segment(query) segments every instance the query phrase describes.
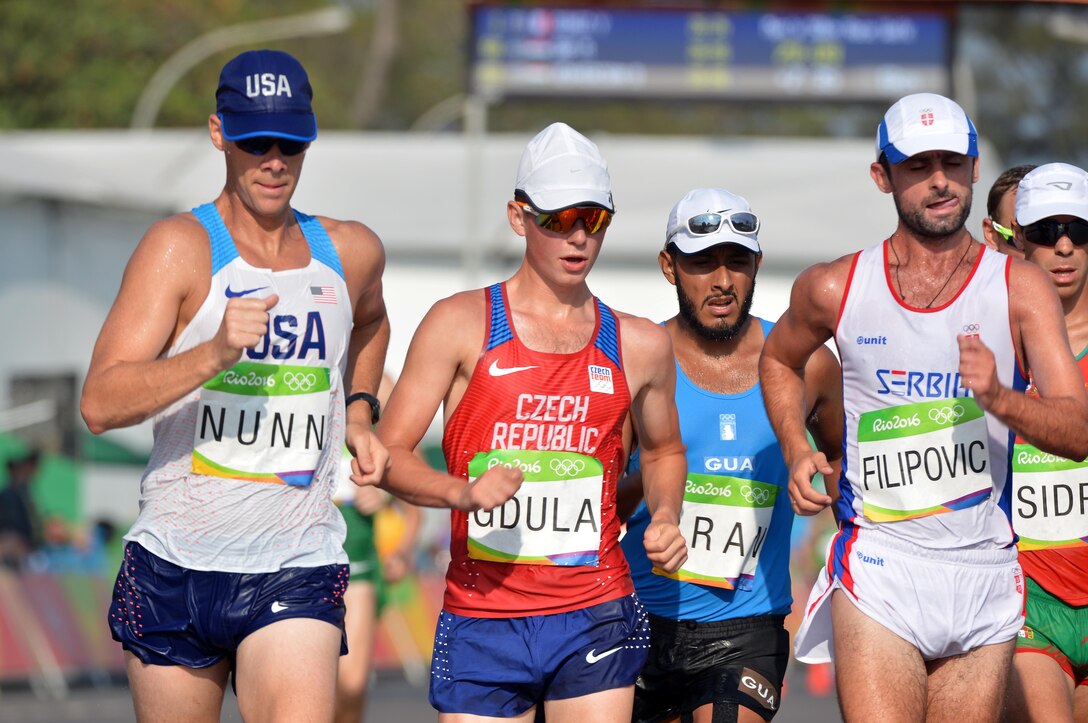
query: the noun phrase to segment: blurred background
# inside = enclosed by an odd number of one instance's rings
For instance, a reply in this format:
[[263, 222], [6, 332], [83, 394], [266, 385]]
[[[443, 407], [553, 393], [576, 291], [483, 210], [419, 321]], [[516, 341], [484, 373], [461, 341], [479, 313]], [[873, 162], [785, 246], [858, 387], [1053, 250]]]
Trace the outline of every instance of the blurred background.
[[[0, 193], [0, 473], [0, 658], [0, 720], [64, 720], [65, 701], [123, 683], [120, 650], [109, 638], [103, 619], [123, 535], [137, 512], [139, 481], [152, 442], [149, 424], [92, 437], [78, 416], [78, 396], [91, 351], [133, 248], [151, 222], [214, 198], [223, 187], [222, 161], [206, 134], [220, 68], [241, 50], [268, 47], [293, 53], [308, 68], [321, 135], [309, 151], [295, 206], [306, 212], [362, 220], [384, 240], [388, 257], [384, 288], [393, 328], [387, 368], [396, 376], [415, 328], [430, 305], [448, 294], [508, 277], [523, 253], [504, 216], [521, 150], [538, 129], [560, 119], [596, 140], [611, 167], [618, 213], [589, 284], [614, 307], [660, 320], [673, 315], [676, 297], [655, 264], [670, 206], [691, 187], [718, 185], [745, 196], [762, 219], [763, 264], [754, 312], [773, 320], [785, 308], [791, 283], [800, 269], [877, 242], [894, 229], [894, 209], [869, 179], [876, 126], [889, 103], [910, 92], [940, 92], [963, 104], [981, 133], [982, 171], [968, 228], [978, 237], [992, 179], [1010, 165], [1059, 161], [1088, 165], [1088, 8], [1075, 3], [770, 1], [463, 2], [459, 0], [93, 0], [59, 3], [0, 0]], [[425, 682], [448, 533], [447, 514], [428, 510], [417, 544], [416, 570], [382, 620], [376, 660], [387, 690], [405, 690], [392, 705], [417, 706], [426, 720]], [[797, 597], [804, 601], [831, 523], [822, 518], [795, 526]], [[793, 666], [790, 687], [836, 718], [828, 670]], [[438, 425], [433, 425], [423, 452], [441, 468]]]

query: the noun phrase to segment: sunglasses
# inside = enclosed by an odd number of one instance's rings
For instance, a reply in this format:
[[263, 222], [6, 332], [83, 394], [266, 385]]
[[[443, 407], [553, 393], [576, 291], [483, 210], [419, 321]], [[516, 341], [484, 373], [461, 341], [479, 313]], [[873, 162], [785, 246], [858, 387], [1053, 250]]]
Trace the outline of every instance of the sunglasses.
[[311, 143], [304, 141], [299, 141], [270, 136], [258, 136], [234, 140], [236, 147], [248, 154], [256, 156], [262, 156], [268, 153], [274, 146], [278, 146], [281, 154], [286, 157], [296, 156], [308, 149]]
[[604, 208], [596, 207], [574, 207], [552, 212], [542, 212], [525, 203], [521, 203], [522, 208], [528, 213], [535, 216], [536, 225], [547, 230], [559, 233], [570, 233], [580, 219], [583, 223], [587, 234], [592, 234], [607, 229], [612, 219], [613, 213]]
[[991, 218], [991, 227], [1007, 241], [1010, 245], [1013, 241], [1013, 231], [1010, 229], [1000, 224], [995, 220]]
[[667, 237], [671, 239], [676, 233], [686, 228], [691, 234], [699, 236], [717, 233], [724, 225], [728, 225], [733, 232], [742, 235], [753, 235], [758, 232], [760, 225], [759, 219], [754, 213], [739, 211], [730, 213], [726, 212], [711, 212], [699, 214], [689, 218], [686, 223], [669, 230]]
[[1022, 227], [1024, 238], [1030, 243], [1041, 246], [1054, 247], [1063, 236], [1067, 236], [1074, 245], [1081, 246], [1088, 244], [1088, 222], [1078, 219], [1066, 222], [1059, 222], [1048, 218], [1035, 223]]

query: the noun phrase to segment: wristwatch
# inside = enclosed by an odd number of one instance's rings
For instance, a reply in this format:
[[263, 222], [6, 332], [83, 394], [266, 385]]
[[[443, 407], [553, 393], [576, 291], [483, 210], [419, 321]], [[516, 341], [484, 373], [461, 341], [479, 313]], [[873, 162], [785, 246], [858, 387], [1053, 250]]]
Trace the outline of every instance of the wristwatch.
[[372, 412], [372, 424], [377, 424], [380, 418], [380, 403], [377, 397], [371, 394], [364, 392], [356, 392], [348, 396], [345, 401], [345, 408], [355, 401], [361, 400], [365, 401], [370, 405]]

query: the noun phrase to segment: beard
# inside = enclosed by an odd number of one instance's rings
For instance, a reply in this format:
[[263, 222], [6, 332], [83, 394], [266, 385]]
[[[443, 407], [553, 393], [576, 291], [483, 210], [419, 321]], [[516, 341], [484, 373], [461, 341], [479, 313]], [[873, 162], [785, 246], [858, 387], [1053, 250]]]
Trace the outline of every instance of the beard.
[[753, 275], [751, 286], [740, 308], [739, 317], [735, 323], [729, 324], [727, 320], [723, 319], [712, 325], [703, 324], [698, 318], [694, 302], [685, 292], [679, 282], [676, 287], [680, 316], [686, 325], [702, 338], [709, 341], [722, 342], [731, 340], [740, 332], [747, 323], [749, 319], [754, 296], [755, 280]]
[[[906, 228], [912, 233], [920, 238], [941, 239], [950, 236], [963, 228], [970, 214], [972, 201], [971, 194], [969, 190], [967, 195], [961, 204], [960, 212], [954, 217], [933, 221], [925, 217], [924, 208], [909, 211], [902, 207], [898, 196], [892, 195], [899, 216]], [[929, 202], [951, 198], [953, 194], [947, 191], [930, 200]]]

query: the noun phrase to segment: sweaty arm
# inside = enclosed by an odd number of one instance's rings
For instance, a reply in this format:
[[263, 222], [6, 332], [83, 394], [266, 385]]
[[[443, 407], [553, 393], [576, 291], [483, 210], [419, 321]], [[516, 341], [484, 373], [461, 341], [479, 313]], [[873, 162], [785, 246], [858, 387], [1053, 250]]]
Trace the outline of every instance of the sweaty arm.
[[239, 360], [244, 349], [256, 345], [264, 337], [268, 326], [268, 311], [279, 300], [275, 294], [263, 299], [250, 297], [230, 299], [219, 329], [213, 338], [171, 358], [159, 358], [203, 302], [209, 289], [211, 260], [206, 235], [199, 223], [189, 215], [178, 215], [152, 225], [138, 245], [125, 270], [120, 289], [97, 340], [83, 388], [80, 409], [89, 429], [97, 434], [110, 429], [136, 424], [159, 412]]
[[[353, 300], [353, 326], [348, 346], [347, 369], [344, 385], [345, 397], [358, 391], [377, 395], [383, 372], [390, 333], [390, 327], [383, 295], [382, 278], [385, 262], [384, 250], [378, 237], [367, 227], [356, 222], [338, 222], [322, 219], [334, 241], [344, 269], [345, 279]], [[373, 433], [372, 410], [366, 400], [357, 400], [346, 408], [345, 442], [352, 455], [352, 473], [358, 484], [373, 484], [377, 482], [388, 466], [388, 453]]]
[[416, 505], [458, 509], [464, 511], [491, 510], [509, 500], [520, 487], [523, 477], [521, 471], [499, 465], [487, 471], [474, 482], [433, 469], [414, 453], [443, 401], [449, 413], [459, 402], [483, 343], [484, 298], [481, 291], [459, 293], [435, 304], [422, 321], [411, 342], [403, 369], [378, 427], [378, 436], [390, 454], [391, 465], [381, 486], [397, 496]]
[[639, 317], [621, 316], [621, 335], [625, 372], [632, 390], [632, 414], [638, 439], [643, 493], [651, 518], [644, 537], [644, 545], [649, 559], [655, 566], [668, 572], [675, 572], [687, 558], [687, 548], [678, 526], [687, 471], [684, 445], [681, 439], [675, 399], [675, 364], [670, 337], [662, 327]]
[[[832, 337], [851, 258], [845, 257], [829, 264], [819, 264], [804, 271], [794, 283], [789, 307], [773, 328], [765, 341], [759, 367], [765, 408], [790, 470], [789, 493], [795, 509], [799, 514], [815, 514], [832, 502], [831, 497], [814, 490], [811, 480], [817, 472], [830, 480], [836, 473], [825, 454], [833, 433], [821, 425], [815, 438], [821, 450], [812, 450], [806, 433], [810, 410], [806, 396], [806, 375], [811, 358]], [[841, 393], [840, 389], [838, 414], [841, 421]], [[820, 437], [828, 438], [822, 444]]]
[[842, 377], [841, 367], [836, 357], [826, 345], [821, 345], [810, 357], [806, 365], [804, 378], [807, 415], [806, 426], [819, 453], [823, 454], [832, 470], [830, 474], [824, 473], [824, 481], [828, 496], [833, 500], [838, 499], [838, 484], [841, 468], [844, 420]]
[[1069, 347], [1067, 332], [1057, 292], [1043, 270], [1030, 263], [1014, 260], [1009, 279], [1010, 317], [1016, 340], [1040, 397], [1031, 397], [998, 383], [993, 353], [977, 338], [959, 337], [961, 377], [966, 387], [970, 389], [980, 407], [994, 415], [1039, 449], [1073, 460], [1082, 460], [1088, 457], [1088, 396], [1085, 392], [1085, 383]]

